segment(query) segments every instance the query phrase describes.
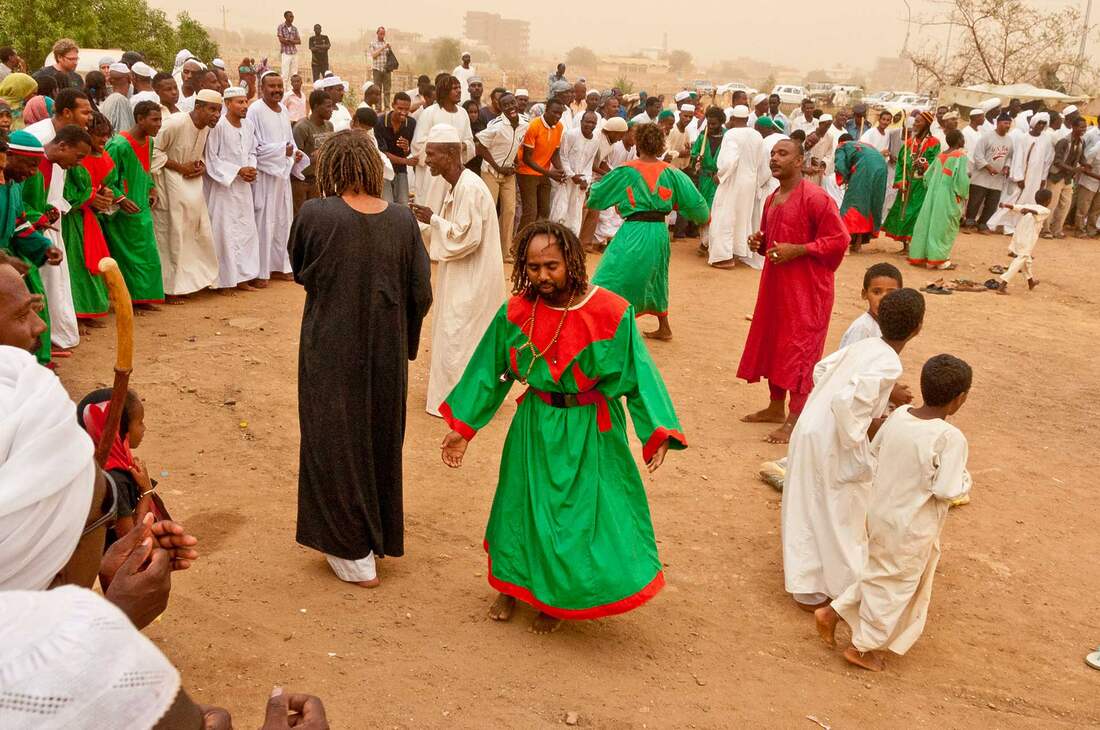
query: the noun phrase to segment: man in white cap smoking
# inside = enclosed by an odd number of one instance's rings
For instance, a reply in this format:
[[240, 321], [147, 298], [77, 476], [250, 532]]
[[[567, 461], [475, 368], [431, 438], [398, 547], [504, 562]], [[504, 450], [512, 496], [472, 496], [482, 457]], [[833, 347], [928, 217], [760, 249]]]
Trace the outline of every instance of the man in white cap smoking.
[[461, 56], [461, 61], [460, 65], [456, 66], [452, 72], [453, 76], [459, 79], [462, 95], [459, 103], [465, 102], [469, 97], [468, 83], [471, 78], [476, 75], [476, 71], [471, 65], [471, 56], [469, 52], [463, 52]]
[[[159, 96], [153, 88], [152, 81], [157, 71], [144, 62], [138, 61], [131, 68], [131, 73], [133, 84], [133, 92], [129, 100], [131, 109], [143, 101], [150, 101], [159, 104]], [[124, 130], [116, 128], [116, 133]]]
[[124, 63], [114, 62], [109, 66], [108, 81], [112, 91], [100, 106], [99, 110], [110, 122], [115, 131], [128, 130], [133, 126], [134, 120], [129, 95], [131, 84], [131, 70]]
[[485, 183], [476, 173], [464, 167], [464, 145], [457, 129], [447, 124], [439, 124], [431, 129], [426, 141], [426, 163], [430, 174], [445, 181], [449, 189], [438, 212], [422, 205], [413, 204], [412, 209], [418, 220], [431, 228], [429, 252], [432, 260], [439, 263], [435, 274], [435, 313], [426, 409], [430, 415], [441, 416], [439, 407], [458, 381], [485, 331], [498, 310], [505, 294], [501, 273], [503, 265], [495, 203]]
[[748, 240], [756, 230], [753, 226], [753, 214], [758, 191], [771, 177], [769, 161], [764, 154], [764, 140], [761, 134], [747, 125], [750, 110], [742, 104], [733, 108], [729, 128], [724, 134], [717, 162], [718, 187], [715, 193], [709, 227], [708, 263], [715, 268], [733, 269], [738, 259], [762, 268], [763, 258], [756, 263], [757, 255], [748, 249]]

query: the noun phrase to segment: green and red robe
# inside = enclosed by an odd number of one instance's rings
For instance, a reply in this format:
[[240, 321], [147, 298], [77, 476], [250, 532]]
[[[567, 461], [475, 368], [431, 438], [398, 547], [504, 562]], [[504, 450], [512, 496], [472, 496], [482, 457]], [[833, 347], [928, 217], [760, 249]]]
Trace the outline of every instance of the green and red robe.
[[592, 283], [605, 287], [625, 298], [634, 308], [636, 315], [651, 314], [662, 316], [667, 313], [669, 298], [668, 272], [670, 255], [670, 238], [665, 217], [674, 210], [692, 222], [705, 223], [709, 217], [709, 206], [687, 175], [665, 162], [634, 160], [612, 170], [592, 186], [586, 207], [601, 210], [614, 206], [625, 221], [610, 243], [592, 279]]
[[142, 144], [137, 143], [128, 132], [121, 132], [110, 139], [105, 148], [115, 165], [120, 192], [138, 207], [138, 213], [129, 214], [121, 210], [103, 220], [103, 229], [111, 255], [117, 261], [134, 303], [156, 303], [165, 301], [160, 258], [157, 246], [149, 200], [150, 193], [153, 188], [153, 179], [149, 171], [153, 147], [153, 139], [148, 139]]
[[[45, 298], [45, 291], [39, 270], [46, 262], [46, 251], [52, 244], [45, 236], [37, 231], [33, 223], [28, 220], [22, 197], [22, 184], [9, 181], [0, 187], [0, 249], [28, 264], [29, 268], [25, 281], [29, 291]], [[43, 305], [39, 315], [47, 326], [42, 334], [36, 356], [40, 363], [47, 364], [51, 358], [50, 333], [48, 307]]]
[[[515, 295], [502, 306], [480, 342], [458, 384], [439, 409], [450, 427], [470, 440], [497, 412], [515, 381], [526, 375], [528, 386], [521, 397], [504, 446], [498, 484], [485, 536], [485, 548], [489, 557], [489, 582], [495, 589], [560, 619], [590, 619], [626, 612], [646, 603], [665, 583], [644, 488], [628, 442], [623, 397], [643, 447], [643, 460], [648, 460], [666, 440], [672, 450], [685, 448], [686, 442], [661, 376], [640, 337], [632, 307], [621, 296], [591, 284], [587, 295], [566, 314], [558, 340], [551, 344], [564, 310], [552, 308], [541, 299]], [[527, 333], [533, 330], [532, 342], [545, 356], [533, 362]]]
[[709, 138], [705, 130], [697, 138], [691, 149], [691, 160], [699, 159], [700, 169], [698, 179], [698, 190], [702, 195], [708, 207], [712, 207], [718, 184], [713, 178], [717, 173], [717, 161], [724, 136], [713, 139]]
[[70, 170], [65, 179], [64, 196], [71, 208], [62, 218], [62, 236], [65, 243], [67, 267], [69, 271], [74, 308], [78, 319], [105, 317], [110, 308], [106, 284], [99, 270], [99, 263], [109, 252], [96, 210], [91, 206], [97, 190], [104, 186], [111, 189], [116, 197], [120, 194], [116, 186], [117, 178], [110, 155], [104, 152], [100, 157], [86, 156], [81, 165]]
[[964, 207], [963, 202], [969, 195], [968, 159], [963, 148], [940, 153], [925, 177], [926, 191], [924, 202], [915, 226], [908, 254], [909, 264], [938, 266], [949, 262], [954, 242], [958, 234]]
[[910, 135], [900, 151], [896, 165], [893, 185], [899, 192], [883, 226], [884, 233], [889, 237], [907, 244], [910, 240], [926, 195], [926, 181], [915, 168], [914, 163], [919, 158], [925, 159], [929, 164], [929, 170], [939, 152], [939, 141], [929, 133], [923, 139]]
[[838, 185], [847, 185], [839, 212], [850, 235], [869, 234], [873, 237], [877, 236], [882, 224], [881, 219], [887, 181], [887, 166], [882, 153], [873, 147], [860, 142], [849, 141], [841, 144], [835, 153], [835, 172]]

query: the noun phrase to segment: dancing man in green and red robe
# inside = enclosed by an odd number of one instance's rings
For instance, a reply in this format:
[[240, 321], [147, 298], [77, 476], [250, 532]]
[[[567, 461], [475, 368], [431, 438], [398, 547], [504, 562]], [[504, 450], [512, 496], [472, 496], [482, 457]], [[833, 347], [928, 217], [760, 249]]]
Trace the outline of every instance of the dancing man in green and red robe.
[[643, 124], [636, 127], [635, 142], [639, 158], [616, 168], [602, 177], [590, 190], [587, 207], [601, 210], [614, 206], [625, 221], [610, 243], [593, 277], [593, 284], [605, 287], [623, 297], [633, 306], [636, 316], [651, 314], [658, 318], [658, 330], [643, 333], [655, 339], [668, 340], [673, 336], [668, 322], [670, 239], [666, 218], [673, 209], [692, 222], [703, 223], [709, 219], [709, 205], [688, 176], [660, 159], [665, 153], [665, 136], [656, 124]]
[[883, 226], [883, 230], [887, 236], [901, 242], [905, 251], [908, 247], [926, 194], [925, 174], [940, 151], [939, 141], [929, 132], [934, 115], [926, 111], [920, 113], [914, 120], [913, 126], [900, 151], [896, 165], [893, 186], [898, 189], [898, 194]]
[[855, 141], [844, 141], [835, 152], [835, 172], [838, 184], [846, 186], [840, 210], [841, 217], [850, 236], [850, 250], [854, 253], [859, 253], [861, 246], [878, 235], [881, 225], [881, 218], [887, 181], [887, 165], [882, 153], [870, 145]]
[[957, 268], [950, 260], [952, 247], [959, 231], [964, 202], [969, 195], [970, 181], [968, 173], [968, 159], [964, 149], [965, 139], [960, 130], [951, 130], [946, 133], [946, 141], [949, 149], [938, 156], [925, 177], [927, 191], [920, 215], [916, 223], [909, 249], [908, 260], [911, 265], [944, 270]]
[[540, 220], [524, 229], [516, 243], [513, 292], [487, 330], [461, 378], [440, 409], [451, 430], [442, 443], [442, 460], [451, 467], [460, 466], [469, 441], [491, 420], [516, 381], [525, 386], [505, 443], [498, 484], [483, 544], [489, 555], [489, 584], [501, 593], [489, 612], [494, 620], [509, 620], [517, 598], [541, 611], [531, 629], [538, 634], [554, 631], [562, 620], [592, 619], [633, 610], [653, 597], [665, 585], [644, 488], [628, 442], [623, 397], [643, 446], [642, 457], [651, 473], [661, 465], [668, 450], [685, 448], [686, 442], [663, 382], [637, 329], [633, 307], [619, 295], [587, 281], [584, 249], [573, 232], [558, 224]]

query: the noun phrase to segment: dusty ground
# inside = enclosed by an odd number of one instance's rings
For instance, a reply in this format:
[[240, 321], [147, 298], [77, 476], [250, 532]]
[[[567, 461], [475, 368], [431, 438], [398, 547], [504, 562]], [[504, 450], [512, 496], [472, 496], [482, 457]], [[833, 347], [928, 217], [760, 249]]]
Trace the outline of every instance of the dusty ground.
[[[428, 353], [412, 364], [406, 454], [407, 555], [381, 564], [382, 588], [371, 591], [340, 584], [317, 554], [294, 543], [297, 456], [296, 355], [303, 291], [282, 281], [263, 293], [200, 296], [192, 303], [138, 319], [135, 385], [145, 401], [149, 434], [139, 453], [160, 477], [169, 508], [201, 539], [202, 562], [175, 579], [171, 608], [149, 633], [181, 669], [186, 685], [200, 701], [231, 707], [239, 727], [258, 726], [265, 696], [274, 683], [320, 695], [338, 727], [552, 727], [573, 710], [588, 727], [816, 727], [807, 715], [835, 727], [1081, 727], [1100, 723], [1100, 674], [1084, 665], [1083, 655], [1099, 643], [1100, 502], [1095, 442], [1100, 386], [1096, 365], [1100, 328], [1094, 273], [1100, 265], [1100, 243], [1041, 241], [1036, 271], [1043, 284], [1031, 294], [1019, 282], [1007, 299], [990, 293], [929, 296], [925, 331], [902, 356], [914, 390], [921, 362], [940, 351], [958, 354], [975, 366], [975, 389], [956, 421], [970, 439], [974, 502], [949, 516], [927, 632], [907, 656], [892, 659], [882, 676], [851, 669], [817, 640], [810, 616], [795, 608], [782, 589], [778, 495], [755, 478], [756, 465], [783, 452], [760, 441], [766, 428], [739, 423], [738, 416], [765, 403], [767, 388], [733, 379], [758, 287], [754, 271], [710, 271], [694, 254], [694, 241], [674, 245], [672, 279], [674, 343], [652, 345], [691, 444], [646, 481], [669, 587], [645, 608], [623, 616], [569, 626], [549, 638], [528, 634], [529, 609], [507, 625], [492, 624], [485, 615], [491, 596], [481, 544], [512, 401], [472, 445], [462, 471], [448, 471], [437, 455], [444, 425], [423, 412]], [[879, 241], [869, 253], [846, 260], [840, 271], [829, 347], [860, 312], [861, 272], [874, 260], [896, 261], [893, 243]], [[113, 342], [102, 330], [86, 340], [61, 373], [74, 398], [109, 380]], [[984, 281], [988, 265], [1006, 261], [1002, 237], [961, 237], [955, 251], [961, 275]], [[906, 282], [920, 286], [933, 277], [905, 266]]]

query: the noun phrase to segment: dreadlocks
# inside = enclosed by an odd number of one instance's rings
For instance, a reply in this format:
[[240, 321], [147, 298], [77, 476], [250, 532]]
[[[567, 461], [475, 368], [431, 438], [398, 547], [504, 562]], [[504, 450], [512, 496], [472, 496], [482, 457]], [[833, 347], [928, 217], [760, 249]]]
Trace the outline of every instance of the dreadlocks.
[[379, 151], [368, 135], [346, 129], [331, 136], [321, 146], [316, 164], [316, 177], [318, 189], [323, 197], [341, 195], [345, 192], [357, 192], [381, 198], [383, 182], [383, 165]]
[[536, 236], [546, 235], [554, 239], [562, 253], [566, 266], [568, 283], [575, 291], [587, 285], [586, 257], [584, 249], [577, 236], [571, 229], [558, 223], [547, 220], [539, 220], [525, 226], [519, 233], [514, 244], [515, 261], [511, 279], [513, 294], [522, 294], [529, 298], [534, 298], [535, 293], [527, 274], [527, 253], [530, 243]]

